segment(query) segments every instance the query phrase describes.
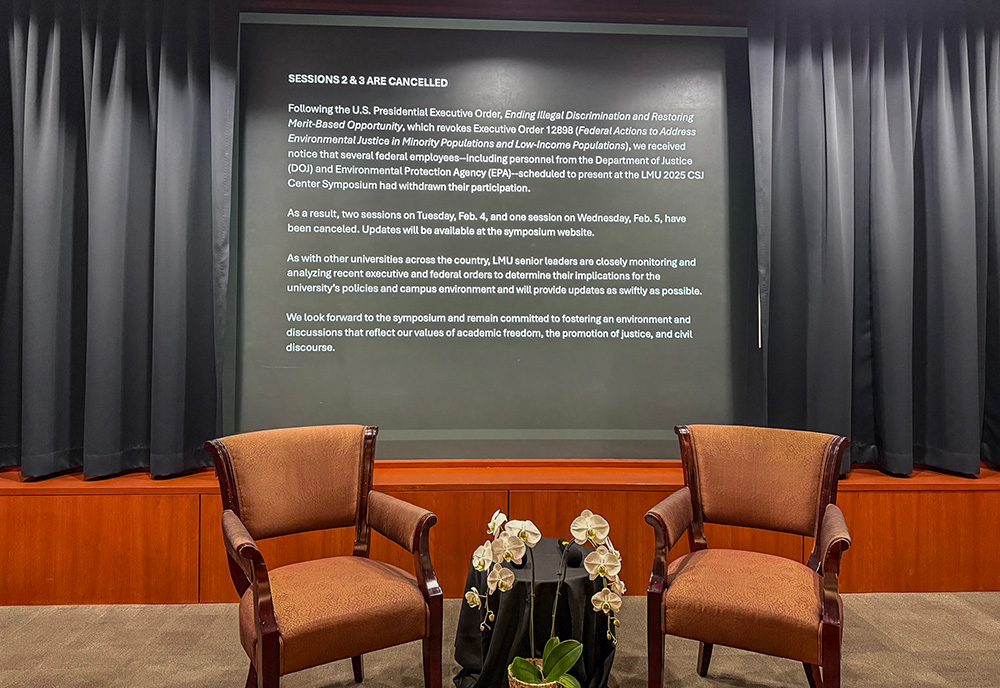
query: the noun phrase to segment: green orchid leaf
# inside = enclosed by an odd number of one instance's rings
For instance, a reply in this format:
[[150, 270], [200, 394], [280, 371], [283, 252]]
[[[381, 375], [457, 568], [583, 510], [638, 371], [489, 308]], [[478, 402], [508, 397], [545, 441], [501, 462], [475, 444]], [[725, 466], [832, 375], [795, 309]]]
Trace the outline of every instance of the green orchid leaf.
[[543, 661], [543, 675], [546, 680], [554, 681], [567, 672], [573, 667], [582, 655], [583, 645], [577, 640], [566, 640], [561, 642], [550, 651], [547, 661]]
[[558, 637], [552, 636], [547, 642], [543, 651], [543, 665], [545, 661], [549, 656], [551, 652], [555, 647], [559, 645], [560, 641]]
[[512, 675], [517, 679], [525, 683], [536, 684], [540, 683], [542, 678], [542, 674], [536, 665], [520, 657], [515, 657], [509, 668]]
[[565, 674], [561, 676], [555, 681], [566, 688], [581, 688], [580, 684], [576, 678], [569, 674]]

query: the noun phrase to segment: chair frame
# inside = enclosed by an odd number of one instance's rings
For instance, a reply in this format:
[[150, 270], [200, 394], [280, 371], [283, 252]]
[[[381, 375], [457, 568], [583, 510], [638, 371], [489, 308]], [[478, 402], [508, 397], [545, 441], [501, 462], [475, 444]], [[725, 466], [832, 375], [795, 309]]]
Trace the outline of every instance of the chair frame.
[[[820, 665], [803, 663], [809, 688], [840, 688], [842, 625], [838, 586], [841, 556], [850, 543], [837, 539], [823, 553], [821, 538], [827, 507], [836, 503], [839, 468], [843, 454], [851, 440], [839, 435], [830, 442], [825, 456], [814, 537], [814, 547], [806, 566], [822, 575], [822, 674]], [[669, 550], [676, 541], [670, 543], [668, 525], [658, 514], [651, 511], [644, 518], [654, 529], [655, 539], [653, 567], [647, 591], [648, 688], [661, 688], [664, 663], [663, 598], [669, 562]], [[700, 499], [698, 467], [694, 459], [694, 440], [687, 425], [674, 427], [679, 438], [686, 491], [689, 493], [692, 519], [687, 529], [691, 553], [708, 548], [704, 527], [704, 516]], [[710, 643], [700, 642], [697, 669], [699, 676], [707, 676], [713, 647]]]
[[[253, 588], [256, 632], [260, 640], [257, 644], [255, 661], [251, 660], [245, 688], [278, 688], [280, 681], [280, 650], [279, 629], [272, 600], [268, 572], [263, 556], [255, 543], [244, 543], [235, 554], [227, 546], [229, 571], [238, 595], [242, 597], [248, 588]], [[438, 521], [434, 514], [425, 514], [415, 527], [413, 555], [417, 582], [429, 611], [429, 633], [422, 641], [423, 664], [425, 688], [442, 688], [442, 620], [443, 594], [434, 572], [429, 552], [429, 529]], [[378, 427], [366, 426], [364, 435], [355, 526], [355, 535], [352, 556], [369, 558], [371, 527], [368, 520], [368, 500], [372, 489], [375, 446]], [[211, 451], [220, 484], [224, 510], [231, 510], [242, 520], [231, 456], [221, 440], [212, 440], [205, 443], [205, 448]], [[351, 658], [355, 683], [363, 682], [363, 659], [361, 655]]]

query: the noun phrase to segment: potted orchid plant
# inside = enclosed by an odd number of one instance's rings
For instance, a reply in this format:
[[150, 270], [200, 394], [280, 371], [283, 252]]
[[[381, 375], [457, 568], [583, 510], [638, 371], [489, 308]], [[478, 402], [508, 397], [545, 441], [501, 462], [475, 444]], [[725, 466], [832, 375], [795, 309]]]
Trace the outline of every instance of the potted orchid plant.
[[535, 612], [535, 577], [533, 549], [542, 538], [540, 531], [530, 520], [510, 520], [498, 510], [494, 514], [487, 527], [488, 539], [473, 552], [472, 563], [475, 570], [487, 572], [487, 591], [483, 593], [473, 586], [465, 595], [466, 602], [472, 607], [483, 611], [480, 631], [488, 630], [496, 615], [490, 608], [490, 595], [511, 590], [515, 575], [508, 565], [521, 564], [527, 554], [531, 577], [529, 596], [529, 632], [530, 658], [516, 657], [507, 669], [511, 687], [540, 686], [547, 688], [580, 688], [579, 681], [568, 672], [582, 656], [583, 646], [578, 640], [561, 640], [555, 635], [557, 610], [567, 564], [567, 556], [573, 543], [591, 546], [595, 549], [586, 556], [583, 563], [591, 580], [602, 578], [603, 588], [590, 599], [595, 612], [605, 613], [608, 621], [607, 639], [616, 644], [616, 629], [621, 625], [616, 616], [621, 607], [625, 586], [619, 576], [621, 568], [621, 555], [613, 546], [609, 537], [610, 526], [603, 517], [585, 509], [570, 525], [572, 539], [560, 541], [562, 552], [559, 574], [551, 616], [551, 629], [541, 657], [537, 657], [534, 626]]

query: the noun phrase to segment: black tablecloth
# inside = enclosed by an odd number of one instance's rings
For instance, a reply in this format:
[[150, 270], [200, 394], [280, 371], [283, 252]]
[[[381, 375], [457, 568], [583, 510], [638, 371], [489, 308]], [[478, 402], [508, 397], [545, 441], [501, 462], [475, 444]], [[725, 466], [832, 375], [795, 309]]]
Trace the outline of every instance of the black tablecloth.
[[[455, 657], [461, 669], [453, 680], [457, 688], [507, 688], [507, 666], [518, 656], [528, 658], [530, 653], [528, 600], [531, 576], [528, 556], [526, 552], [523, 567], [514, 567], [515, 581], [511, 590], [502, 593], [498, 591], [490, 596], [490, 608], [497, 615], [490, 631], [479, 631], [484, 612], [462, 603], [455, 643]], [[584, 688], [604, 688], [608, 681], [615, 653], [614, 644], [607, 639], [607, 616], [592, 609], [591, 597], [602, 588], [602, 578], [591, 581], [581, 561], [592, 550], [574, 544], [568, 558], [568, 566], [557, 613], [556, 634], [561, 640], [576, 639], [584, 644], [583, 656], [571, 672]], [[535, 633], [536, 651], [539, 657], [549, 637], [561, 553], [556, 539], [542, 539], [534, 549], [536, 573]], [[482, 593], [487, 592], [487, 571], [479, 572], [470, 566], [465, 591], [474, 586]]]

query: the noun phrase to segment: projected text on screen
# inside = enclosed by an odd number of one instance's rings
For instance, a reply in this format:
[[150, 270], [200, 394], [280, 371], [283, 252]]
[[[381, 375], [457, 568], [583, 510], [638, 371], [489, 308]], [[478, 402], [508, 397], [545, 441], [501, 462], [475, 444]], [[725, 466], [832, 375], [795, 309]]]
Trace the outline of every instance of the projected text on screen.
[[721, 40], [685, 37], [370, 27], [247, 24], [242, 27], [241, 245], [238, 429], [349, 422], [381, 425], [380, 457], [662, 457], [670, 454], [673, 423], [733, 421], [729, 188], [724, 51]]

